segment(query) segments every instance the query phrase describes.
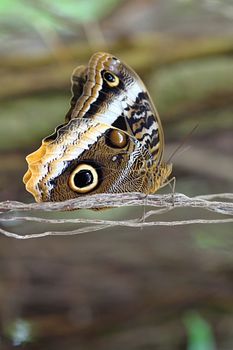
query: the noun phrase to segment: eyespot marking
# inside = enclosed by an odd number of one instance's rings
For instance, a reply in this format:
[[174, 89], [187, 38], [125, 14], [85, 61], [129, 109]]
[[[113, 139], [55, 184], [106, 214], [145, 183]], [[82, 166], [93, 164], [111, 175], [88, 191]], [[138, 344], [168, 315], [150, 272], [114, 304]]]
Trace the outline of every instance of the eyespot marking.
[[104, 71], [103, 76], [103, 78], [107, 83], [110, 87], [117, 87], [119, 85], [120, 81], [117, 75], [116, 75], [112, 72], [108, 71]]
[[69, 178], [69, 185], [72, 190], [78, 193], [82, 193], [83, 194], [87, 193], [91, 191], [98, 185], [99, 179], [98, 174], [95, 168], [92, 166], [88, 164], [79, 164], [76, 168], [71, 174]]
[[116, 129], [113, 129], [109, 130], [106, 136], [106, 142], [108, 146], [115, 148], [123, 148], [127, 146], [129, 140], [128, 135], [124, 132]]

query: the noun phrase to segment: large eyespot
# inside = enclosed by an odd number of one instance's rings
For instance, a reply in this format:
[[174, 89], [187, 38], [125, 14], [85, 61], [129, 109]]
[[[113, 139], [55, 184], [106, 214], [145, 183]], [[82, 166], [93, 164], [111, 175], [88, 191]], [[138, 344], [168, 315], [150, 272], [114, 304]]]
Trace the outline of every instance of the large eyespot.
[[72, 190], [78, 193], [87, 193], [94, 189], [98, 184], [98, 175], [96, 170], [93, 166], [86, 164], [79, 164], [76, 168], [71, 174], [69, 180], [69, 185]]
[[115, 129], [110, 129], [106, 136], [106, 142], [110, 147], [117, 148], [124, 148], [128, 143], [128, 135], [122, 131]]
[[103, 75], [104, 80], [105, 80], [110, 87], [114, 87], [118, 86], [120, 81], [119, 80], [118, 76], [117, 76], [113, 73], [109, 71], [105, 71]]

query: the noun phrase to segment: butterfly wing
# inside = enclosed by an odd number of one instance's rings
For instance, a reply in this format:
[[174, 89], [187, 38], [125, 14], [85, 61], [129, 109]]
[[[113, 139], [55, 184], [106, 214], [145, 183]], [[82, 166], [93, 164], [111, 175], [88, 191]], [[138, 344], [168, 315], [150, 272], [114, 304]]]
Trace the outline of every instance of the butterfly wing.
[[85, 83], [86, 83], [87, 77], [87, 67], [82, 65], [83, 66], [78, 66], [73, 72], [71, 78], [71, 87], [72, 97], [70, 103], [70, 108], [65, 117], [66, 122], [68, 122], [71, 118], [73, 110], [76, 104], [78, 99], [79, 99], [83, 92], [83, 88]]
[[[145, 172], [142, 172], [148, 161], [148, 155], [146, 151], [137, 140], [130, 135], [112, 126], [88, 119], [82, 118], [75, 118], [58, 130], [56, 139], [52, 140], [48, 139], [43, 140], [42, 145], [38, 150], [27, 157], [29, 169], [24, 178], [27, 190], [32, 193], [37, 202], [46, 201], [59, 201], [74, 198], [87, 193], [110, 193], [136, 191], [143, 191], [146, 186]], [[124, 139], [124, 142], [119, 149], [117, 141], [115, 140]]]
[[[164, 139], [162, 125], [158, 114], [150, 96], [144, 84], [136, 72], [121, 61], [109, 54], [99, 52], [92, 56], [87, 67], [78, 67], [74, 72], [72, 78], [72, 90], [71, 109], [70, 118], [77, 118], [84, 117], [110, 124], [125, 131], [129, 132], [145, 146], [152, 155], [155, 163], [159, 165], [162, 160], [164, 145]], [[115, 79], [115, 81], [109, 81], [109, 78]]]
[[133, 70], [111, 55], [104, 53], [97, 53], [92, 56], [87, 67], [82, 66], [76, 69], [72, 78], [72, 92], [71, 107], [66, 116], [66, 122], [56, 128], [55, 132], [43, 140], [40, 148], [26, 158], [28, 163], [28, 170], [24, 177], [25, 188], [35, 197], [36, 201], [59, 201], [77, 197], [86, 193], [117, 192], [127, 192], [136, 191], [150, 193], [158, 189], [170, 173], [162, 163], [162, 158], [164, 145], [162, 128], [160, 120], [149, 95], [141, 80]]

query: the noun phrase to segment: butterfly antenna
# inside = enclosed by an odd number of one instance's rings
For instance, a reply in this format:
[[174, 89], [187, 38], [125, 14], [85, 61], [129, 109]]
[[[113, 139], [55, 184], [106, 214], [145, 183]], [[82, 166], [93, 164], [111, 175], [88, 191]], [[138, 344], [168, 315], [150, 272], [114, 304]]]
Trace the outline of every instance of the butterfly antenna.
[[167, 162], [168, 163], [170, 163], [172, 159], [175, 155], [184, 145], [190, 138], [192, 134], [196, 131], [199, 126], [199, 124], [196, 124], [191, 131], [187, 134], [183, 140], [171, 154], [168, 159]]

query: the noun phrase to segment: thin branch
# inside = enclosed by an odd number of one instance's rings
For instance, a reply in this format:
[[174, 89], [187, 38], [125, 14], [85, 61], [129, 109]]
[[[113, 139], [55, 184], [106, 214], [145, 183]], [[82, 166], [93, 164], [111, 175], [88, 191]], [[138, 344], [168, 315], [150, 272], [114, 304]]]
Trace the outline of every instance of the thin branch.
[[[14, 238], [23, 239], [43, 237], [51, 235], [72, 235], [95, 231], [116, 226], [129, 227], [134, 227], [171, 226], [194, 224], [207, 224], [228, 223], [233, 222], [233, 217], [212, 219], [198, 218], [185, 220], [181, 219], [174, 221], [163, 221], [153, 220], [153, 216], [157, 215], [180, 208], [199, 208], [223, 215], [233, 216], [233, 193], [214, 194], [202, 196], [190, 197], [180, 193], [159, 195], [150, 195], [146, 196], [140, 193], [125, 193], [121, 194], [97, 194], [63, 202], [36, 203], [28, 204], [12, 201], [8, 201], [0, 203], [1, 222], [5, 227], [14, 224], [31, 222], [50, 225], [58, 224], [63, 225], [68, 224], [85, 225], [74, 230], [54, 231], [53, 230], [39, 233], [26, 234], [20, 233], [14, 233], [2, 228], [0, 231], [3, 235]], [[132, 206], [152, 207], [156, 209], [147, 211], [142, 218], [122, 220], [89, 219], [85, 218], [66, 218], [52, 219], [43, 217], [43, 212], [51, 212], [58, 211], [62, 212], [70, 210], [85, 209], [94, 209], [123, 207]], [[35, 213], [35, 216], [22, 215], [18, 215], [26, 212]], [[218, 198], [222, 201], [213, 201]]]
[[157, 208], [172, 207], [196, 207], [203, 208], [224, 214], [233, 215], [233, 202], [211, 201], [217, 198], [231, 201], [233, 198], [233, 194], [229, 193], [205, 195], [190, 197], [180, 193], [157, 195], [147, 195], [140, 193], [132, 192], [134, 193], [126, 193], [108, 194], [104, 193], [80, 197], [77, 199], [73, 199], [62, 202], [55, 202], [33, 203], [27, 204], [15, 201], [10, 201], [0, 202], [0, 213], [8, 211], [66, 211], [80, 209], [109, 208], [127, 206], [152, 206]]

